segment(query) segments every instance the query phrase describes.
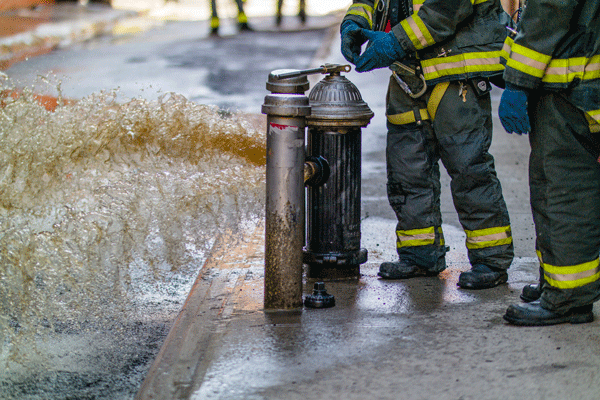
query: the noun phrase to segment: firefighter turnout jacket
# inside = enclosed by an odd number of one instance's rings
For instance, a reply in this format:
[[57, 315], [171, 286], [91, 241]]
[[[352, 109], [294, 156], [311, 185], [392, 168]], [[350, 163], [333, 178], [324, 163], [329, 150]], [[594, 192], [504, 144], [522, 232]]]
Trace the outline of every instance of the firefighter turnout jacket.
[[505, 80], [517, 86], [528, 89], [540, 88], [563, 92], [573, 104], [586, 113], [593, 131], [600, 131], [600, 55], [600, 1], [563, 0], [528, 1], [516, 38], [507, 37], [504, 47], [506, 62]]
[[386, 101], [386, 111], [388, 132], [386, 149], [388, 199], [397, 217], [397, 250], [400, 260], [437, 274], [445, 268], [446, 246], [444, 240], [440, 207], [440, 159], [452, 179], [451, 191], [460, 222], [465, 232], [469, 260], [472, 265], [484, 265], [495, 270], [508, 270], [513, 258], [513, 244], [509, 217], [489, 149], [492, 138], [492, 122], [489, 78], [502, 75], [504, 67], [500, 60], [510, 18], [503, 10], [499, 0], [373, 0], [355, 0], [344, 17], [365, 29], [391, 31], [408, 55], [400, 64], [393, 64]]
[[462, 80], [477, 77], [489, 77], [503, 73], [501, 59], [503, 42], [507, 36], [506, 26], [511, 22], [510, 18], [503, 10], [499, 0], [402, 0], [355, 0], [347, 12], [344, 20], [353, 20], [363, 28], [373, 30], [391, 30], [407, 54], [414, 54], [419, 60], [427, 84], [432, 86], [440, 82]]

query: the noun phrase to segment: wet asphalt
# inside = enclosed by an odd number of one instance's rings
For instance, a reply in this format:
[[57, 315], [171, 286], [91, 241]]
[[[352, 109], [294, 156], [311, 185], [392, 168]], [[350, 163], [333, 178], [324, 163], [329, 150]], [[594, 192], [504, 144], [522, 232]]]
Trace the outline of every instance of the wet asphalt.
[[[340, 397], [351, 399], [600, 399], [600, 337], [598, 323], [527, 328], [509, 326], [501, 318], [508, 305], [516, 303], [522, 286], [536, 280], [538, 268], [534, 250], [534, 230], [529, 206], [527, 180], [528, 138], [505, 134], [496, 115], [501, 89], [493, 89], [494, 138], [491, 150], [511, 218], [516, 258], [510, 269], [508, 284], [485, 291], [466, 291], [455, 286], [460, 272], [469, 269], [462, 231], [449, 194], [449, 177], [442, 171], [442, 207], [445, 237], [450, 250], [447, 256], [448, 269], [436, 277], [387, 282], [377, 277], [378, 264], [395, 258], [395, 217], [386, 199], [384, 102], [389, 72], [382, 70], [361, 74], [352, 71], [345, 76], [356, 85], [376, 116], [363, 131], [362, 210], [362, 244], [369, 252], [368, 262], [361, 266], [361, 279], [326, 282], [327, 291], [335, 296], [337, 306], [327, 309], [305, 309], [286, 312], [265, 312], [262, 308], [264, 231], [249, 232], [242, 243], [225, 243], [215, 248], [215, 256], [208, 260], [137, 397], [141, 399], [324, 399]], [[269, 71], [283, 68], [304, 69], [328, 63], [345, 63], [339, 52], [338, 15], [313, 18], [303, 29], [277, 30], [271, 18], [250, 20], [258, 31], [236, 35], [234, 26], [222, 37], [209, 37], [207, 21], [165, 23], [135, 35], [106, 36], [73, 45], [14, 65], [6, 71], [11, 78], [31, 85], [39, 75], [51, 75], [50, 81], [60, 81], [64, 97], [81, 98], [96, 91], [118, 89], [123, 97], [155, 98], [166, 92], [178, 92], [193, 101], [259, 115]], [[38, 83], [40, 90], [54, 91], [53, 85]], [[313, 282], [306, 279], [304, 293], [310, 293]]]

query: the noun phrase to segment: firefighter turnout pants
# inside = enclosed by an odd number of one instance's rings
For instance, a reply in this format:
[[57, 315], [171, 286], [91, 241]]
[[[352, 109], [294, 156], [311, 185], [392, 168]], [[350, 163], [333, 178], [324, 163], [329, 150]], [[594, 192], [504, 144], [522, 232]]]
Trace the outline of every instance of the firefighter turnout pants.
[[542, 307], [557, 312], [566, 311], [573, 307], [590, 304], [600, 298], [600, 270], [599, 266], [600, 236], [600, 165], [595, 157], [584, 146], [591, 141], [590, 125], [583, 112], [578, 109], [564, 96], [555, 92], [543, 92], [537, 95], [532, 94], [529, 100], [529, 112], [532, 130], [529, 138], [531, 146], [530, 165], [530, 194], [536, 233], [536, 249], [540, 262], [543, 286]]
[[[441, 190], [439, 160], [443, 163], [451, 178], [451, 193], [460, 222], [466, 234], [466, 245], [471, 265], [482, 264], [495, 269], [508, 270], [513, 258], [513, 244], [508, 212], [503, 198], [501, 186], [496, 174], [492, 155], [488, 152], [492, 138], [490, 83], [486, 80], [439, 83], [417, 99], [410, 97], [392, 77], [388, 88], [386, 107], [388, 133], [386, 150], [388, 183], [387, 187], [389, 203], [397, 215], [397, 250], [400, 259], [433, 272], [444, 270], [446, 249], [442, 228], [442, 218], [440, 208], [440, 194]], [[484, 90], [475, 90], [476, 84], [487, 85]]]

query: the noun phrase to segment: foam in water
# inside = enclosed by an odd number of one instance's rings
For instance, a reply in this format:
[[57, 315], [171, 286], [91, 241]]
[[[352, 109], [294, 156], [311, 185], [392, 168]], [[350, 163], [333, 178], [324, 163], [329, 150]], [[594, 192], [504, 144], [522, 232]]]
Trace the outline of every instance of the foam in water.
[[[61, 100], [59, 83], [57, 109], [48, 111], [34, 94], [34, 87], [18, 91], [7, 76], [0, 78], [0, 241], [0, 371], [26, 374], [61, 367], [63, 372], [71, 368], [65, 360], [59, 360], [49, 349], [63, 342], [56, 336], [85, 332], [86, 341], [79, 343], [80, 336], [73, 336], [69, 346], [82, 347], [81, 358], [85, 358], [86, 343], [100, 340], [99, 332], [135, 323], [159, 318], [161, 311], [178, 309], [216, 237], [223, 232], [233, 233], [243, 224], [262, 219], [264, 207], [265, 132], [242, 116], [227, 114], [214, 107], [196, 104], [177, 94], [166, 94], [156, 101], [137, 99], [119, 102], [117, 90], [98, 93], [75, 102]], [[108, 359], [98, 361], [101, 365], [115, 363]]]

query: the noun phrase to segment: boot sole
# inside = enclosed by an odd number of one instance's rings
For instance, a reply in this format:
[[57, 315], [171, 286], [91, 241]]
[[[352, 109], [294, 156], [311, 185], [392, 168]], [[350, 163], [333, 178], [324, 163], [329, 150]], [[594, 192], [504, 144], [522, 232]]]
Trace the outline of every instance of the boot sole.
[[544, 326], [555, 325], [564, 323], [579, 324], [593, 322], [594, 318], [593, 312], [588, 312], [590, 313], [572, 314], [568, 315], [550, 319], [543, 320], [529, 319], [523, 319], [515, 318], [505, 315], [504, 314], [503, 319], [512, 324], [520, 326]]
[[497, 278], [493, 281], [480, 284], [469, 282], [461, 283], [460, 281], [456, 284], [460, 287], [464, 289], [469, 289], [473, 290], [486, 289], [493, 288], [508, 281], [508, 276], [507, 274]]
[[384, 274], [380, 272], [379, 271], [377, 275], [383, 279], [388, 280], [393, 280], [408, 279], [420, 277], [429, 277], [436, 276], [439, 274], [437, 273], [427, 273], [405, 274]]
[[533, 298], [535, 297], [524, 296], [522, 293], [520, 296], [520, 299], [524, 302], [529, 303], [538, 300], [541, 296], [541, 295], [537, 297]]

